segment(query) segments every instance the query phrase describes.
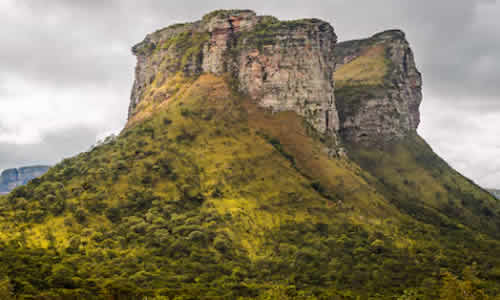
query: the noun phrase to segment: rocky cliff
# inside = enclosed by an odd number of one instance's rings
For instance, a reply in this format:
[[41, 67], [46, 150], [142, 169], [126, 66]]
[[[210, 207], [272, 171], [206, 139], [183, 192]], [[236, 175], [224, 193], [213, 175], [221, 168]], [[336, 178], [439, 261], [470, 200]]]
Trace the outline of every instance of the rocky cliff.
[[[455, 295], [466, 295], [471, 299], [500, 296], [500, 201], [451, 168], [416, 134], [421, 81], [408, 44], [400, 30], [385, 32], [363, 40], [342, 43], [335, 49], [335, 34], [329, 24], [315, 19], [283, 22], [271, 17], [259, 17], [250, 11], [216, 11], [197, 22], [172, 26], [151, 34], [133, 49], [138, 59], [128, 126], [121, 134], [51, 168], [46, 175], [16, 189], [0, 199], [0, 294], [10, 299], [424, 299], [456, 299]], [[344, 138], [335, 148], [328, 136]], [[346, 155], [330, 156], [330, 150], [346, 150]], [[7, 173], [9, 178], [19, 178], [19, 171]]]
[[392, 30], [377, 34], [367, 39], [350, 41], [339, 43], [335, 49], [337, 68], [335, 73], [337, 106], [339, 110], [340, 121], [340, 134], [346, 141], [372, 144], [402, 138], [416, 131], [420, 121], [419, 108], [422, 98], [422, 81], [420, 73], [416, 68], [413, 53], [405, 37], [404, 33], [398, 30]]
[[27, 167], [23, 167], [18, 169], [8, 169], [3, 171], [0, 176], [0, 194], [8, 193], [13, 189], [19, 186], [27, 184], [31, 180], [40, 176], [47, 172], [49, 168], [48, 166], [31, 166]]
[[333, 50], [337, 39], [333, 29], [328, 23], [315, 19], [308, 19], [293, 21], [280, 21], [274, 17], [258, 16], [253, 11], [241, 10], [233, 11], [217, 11], [204, 16], [201, 21], [171, 26], [148, 35], [144, 41], [133, 47], [133, 52], [137, 57], [136, 78], [134, 83], [129, 111], [129, 120], [140, 119], [153, 106], [169, 100], [176, 90], [160, 88], [166, 82], [184, 79], [206, 73], [229, 76], [239, 91], [248, 95], [261, 106], [276, 111], [294, 111], [305, 118], [320, 132], [330, 132], [334, 137], [339, 127], [338, 113], [335, 106], [333, 73], [335, 68], [334, 54]]
[[174, 25], [150, 34], [140, 43], [133, 47], [133, 52], [137, 57], [136, 74], [129, 109], [129, 124], [148, 116], [177, 93], [180, 84], [203, 73], [210, 73], [228, 76], [239, 91], [249, 96], [261, 106], [276, 112], [283, 111], [293, 111], [304, 117], [318, 131], [337, 137], [338, 132], [346, 142], [376, 143], [403, 138], [417, 129], [420, 120], [419, 111], [422, 81], [411, 50], [403, 32], [396, 30], [382, 32], [367, 39], [344, 42], [337, 45], [337, 39], [333, 29], [328, 23], [315, 19], [283, 21], [267, 16], [257, 16], [254, 12], [246, 10], [216, 11], [204, 16], [202, 20], [192, 23]]

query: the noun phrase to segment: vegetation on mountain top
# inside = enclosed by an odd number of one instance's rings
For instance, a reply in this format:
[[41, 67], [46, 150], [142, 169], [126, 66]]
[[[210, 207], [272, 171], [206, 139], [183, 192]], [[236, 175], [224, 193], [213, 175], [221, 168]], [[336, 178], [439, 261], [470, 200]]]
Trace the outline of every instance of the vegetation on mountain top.
[[389, 59], [386, 56], [386, 50], [384, 45], [380, 44], [367, 49], [364, 53], [350, 62], [339, 67], [335, 73], [336, 88], [341, 89], [345, 86], [353, 87], [356, 86], [371, 86], [378, 87], [384, 85], [384, 80], [388, 71], [390, 63]]
[[[200, 58], [210, 35], [196, 31], [192, 22], [156, 32], [132, 49], [137, 55], [150, 60], [137, 71], [148, 73], [135, 83], [128, 125], [118, 137], [110, 137], [87, 152], [61, 162], [42, 177], [0, 199], [0, 299], [162, 299], [498, 299], [500, 295], [500, 207], [497, 200], [451, 168], [413, 130], [404, 132], [405, 138], [381, 140], [368, 146], [319, 132], [296, 112], [265, 109], [239, 92], [237, 76], [202, 74]], [[336, 108], [357, 110], [363, 101], [387, 94], [386, 87], [397, 88], [388, 78], [392, 67], [387, 48], [370, 39], [351, 42], [364, 46], [363, 54], [337, 70]], [[316, 26], [320, 21], [314, 19], [282, 22], [272, 17], [260, 17], [254, 31], [235, 33], [233, 43], [246, 43], [259, 49], [275, 41], [277, 31], [285, 31], [284, 45], [302, 44], [300, 33], [294, 41], [286, 30]], [[200, 22], [208, 22], [213, 16], [238, 14], [249, 11], [215, 11]], [[383, 33], [379, 38], [401, 37], [401, 31]], [[344, 45], [341, 51], [346, 58], [353, 51]], [[419, 91], [419, 76], [415, 76], [413, 88]], [[412, 55], [405, 47], [399, 56]], [[330, 43], [337, 38], [328, 30]], [[238, 46], [224, 54], [233, 55]]]

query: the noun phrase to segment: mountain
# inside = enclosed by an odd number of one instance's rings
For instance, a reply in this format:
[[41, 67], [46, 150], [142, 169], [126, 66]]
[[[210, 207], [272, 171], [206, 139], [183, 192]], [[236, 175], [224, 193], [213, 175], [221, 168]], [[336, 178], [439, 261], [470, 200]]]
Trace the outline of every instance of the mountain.
[[16, 187], [27, 184], [31, 180], [40, 176], [47, 172], [49, 168], [48, 166], [30, 166], [17, 169], [8, 169], [3, 171], [0, 175], [0, 194], [5, 194], [9, 192]]
[[496, 189], [489, 189], [487, 190], [497, 198], [500, 199], [500, 190]]
[[195, 23], [177, 24], [150, 34], [132, 49], [137, 61], [127, 125], [120, 135], [51, 168], [46, 174], [0, 199], [0, 299], [32, 299], [240, 299], [485, 299], [500, 295], [500, 208], [498, 200], [447, 165], [417, 133], [422, 80], [403, 32], [396, 30], [385, 31], [366, 39], [339, 43], [330, 24], [316, 19], [284, 21], [245, 10], [214, 11]]
[[415, 64], [413, 53], [405, 37], [404, 33], [398, 30], [390, 30], [375, 35], [369, 39], [349, 41], [341, 43], [335, 47], [335, 55], [337, 63], [337, 71], [335, 75], [337, 105], [341, 122], [340, 133], [345, 141], [353, 143], [372, 144], [378, 144], [392, 140], [401, 139], [415, 133], [420, 121], [419, 107], [422, 100], [422, 77]]

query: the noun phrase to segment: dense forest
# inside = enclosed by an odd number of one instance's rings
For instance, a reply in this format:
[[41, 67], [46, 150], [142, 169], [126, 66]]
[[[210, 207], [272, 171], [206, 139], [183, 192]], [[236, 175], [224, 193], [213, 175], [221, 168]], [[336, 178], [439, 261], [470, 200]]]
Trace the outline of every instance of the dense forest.
[[[250, 46], [256, 51], [283, 50], [283, 44], [303, 48], [290, 50], [298, 56], [316, 51], [307, 41], [326, 33], [333, 45], [335, 38], [331, 26], [316, 19], [284, 22], [268, 17], [258, 18], [248, 11], [216, 11], [197, 23], [176, 25], [148, 36], [134, 51], [144, 65], [136, 70], [137, 76], [148, 75], [134, 84], [134, 92], [143, 96], [137, 103], [133, 98], [127, 127], [117, 136], [111, 136], [88, 151], [60, 162], [40, 177], [0, 198], [0, 299], [60, 300], [65, 299], [147, 300], [216, 299], [464, 299], [500, 299], [500, 201], [448, 166], [415, 131], [417, 123], [397, 132], [397, 138], [374, 140], [366, 138], [370, 130], [358, 136], [366, 139], [358, 143], [317, 126], [323, 117], [329, 126], [334, 102], [324, 111], [306, 101], [291, 105], [311, 105], [302, 115], [296, 111], [266, 108], [241, 90], [240, 79], [229, 72], [218, 74], [199, 70], [210, 36], [196, 28], [202, 24], [226, 25], [216, 38], [235, 38], [234, 48], [226, 53], [233, 58]], [[377, 100], [402, 104], [399, 87], [405, 85], [419, 96], [418, 72], [405, 63], [394, 67], [393, 56], [410, 61], [411, 52], [399, 31], [352, 43], [366, 47], [335, 73], [338, 86], [335, 100], [340, 111], [357, 114]], [[326, 79], [326, 87], [333, 89], [332, 66], [326, 67], [311, 55], [301, 67], [319, 64], [326, 71], [313, 74]], [[409, 124], [398, 111], [374, 117], [377, 124]], [[239, 21], [255, 25], [256, 29], [240, 35], [230, 32]], [[316, 83], [305, 80], [289, 89], [310, 92]], [[229, 24], [210, 21], [219, 16]], [[305, 76], [300, 69], [289, 78]], [[347, 57], [352, 57], [351, 49], [344, 48]], [[271, 92], [285, 86], [278, 82]], [[332, 48], [322, 54], [331, 58]], [[234, 15], [247, 18], [235, 22]]]
[[[42, 177], [2, 198], [0, 219], [2, 244], [0, 255], [2, 280], [0, 287], [4, 299], [71, 299], [279, 299], [395, 299], [484, 299], [499, 293], [500, 259], [495, 255], [500, 249], [497, 234], [498, 220], [490, 217], [499, 211], [490, 211], [488, 195], [466, 180], [440, 160], [420, 138], [413, 136], [384, 150], [351, 149], [353, 160], [345, 158], [331, 159], [321, 151], [322, 140], [294, 113], [271, 114], [233, 93], [224, 79], [206, 74], [194, 81], [186, 80], [184, 89], [169, 109], [82, 154], [58, 164]], [[424, 188], [421, 182], [428, 180], [436, 185]]]

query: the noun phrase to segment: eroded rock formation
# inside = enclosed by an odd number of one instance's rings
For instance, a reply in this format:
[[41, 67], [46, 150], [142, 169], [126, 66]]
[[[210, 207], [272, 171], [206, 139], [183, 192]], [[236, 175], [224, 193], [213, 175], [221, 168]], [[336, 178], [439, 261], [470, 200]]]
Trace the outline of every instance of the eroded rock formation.
[[[148, 35], [145, 40], [134, 47], [133, 52], [137, 57], [136, 75], [129, 112], [129, 120], [140, 110], [140, 104], [149, 96], [148, 89], [151, 84], [160, 85], [180, 72], [185, 76], [195, 76], [207, 71], [219, 75], [229, 74], [235, 81], [240, 91], [248, 95], [262, 106], [277, 111], [294, 111], [303, 116], [320, 132], [328, 132], [335, 136], [339, 126], [338, 114], [335, 106], [333, 74], [335, 69], [334, 48], [337, 39], [333, 29], [328, 23], [315, 19], [282, 22], [272, 17], [258, 16], [252, 11], [239, 10], [235, 11], [218, 11], [208, 14], [200, 21], [194, 23], [175, 25]], [[169, 98], [170, 92], [166, 91], [150, 101], [164, 101]]]
[[416, 130], [420, 121], [419, 108], [422, 98], [422, 82], [420, 73], [416, 67], [413, 54], [403, 32], [395, 29], [377, 34], [368, 39], [351, 41], [339, 43], [335, 49], [335, 54], [337, 62], [336, 79], [336, 96], [340, 119], [340, 133], [343, 139], [350, 142], [373, 143], [401, 138]]
[[271, 16], [257, 16], [253, 11], [244, 10], [216, 11], [206, 15], [202, 20], [192, 23], [174, 25], [150, 34], [140, 43], [133, 47], [133, 52], [137, 57], [136, 75], [129, 112], [129, 120], [135, 118], [148, 107], [148, 103], [164, 103], [178, 90], [163, 87], [165, 82], [176, 82], [208, 72], [229, 77], [237, 88], [261, 105], [274, 111], [295, 111], [319, 131], [334, 137], [340, 136], [346, 142], [371, 144], [403, 138], [416, 130], [420, 121], [419, 108], [422, 97], [421, 89], [422, 81], [411, 50], [403, 32], [396, 30], [382, 32], [367, 39], [344, 42], [337, 45], [337, 38], [332, 27], [326, 22], [316, 19], [281, 21]]

